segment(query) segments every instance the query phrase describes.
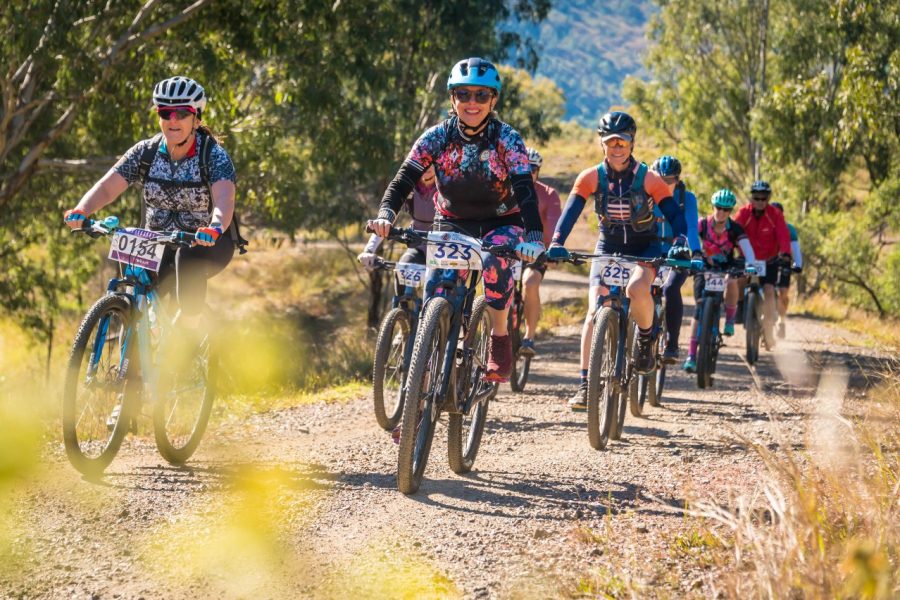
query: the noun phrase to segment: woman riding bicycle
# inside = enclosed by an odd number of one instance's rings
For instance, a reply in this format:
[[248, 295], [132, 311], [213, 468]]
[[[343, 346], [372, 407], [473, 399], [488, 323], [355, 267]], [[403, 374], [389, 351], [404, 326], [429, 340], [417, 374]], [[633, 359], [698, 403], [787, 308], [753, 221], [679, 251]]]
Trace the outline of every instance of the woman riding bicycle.
[[[377, 217], [367, 224], [377, 236], [386, 237], [401, 205], [429, 166], [434, 165], [438, 191], [434, 231], [458, 231], [495, 245], [513, 245], [524, 260], [532, 261], [544, 251], [541, 223], [526, 148], [521, 136], [510, 126], [499, 119], [494, 111], [501, 89], [499, 73], [494, 65], [480, 58], [470, 58], [459, 62], [452, 68], [447, 85], [452, 107], [450, 118], [426, 131], [416, 142], [383, 196]], [[485, 379], [496, 382], [507, 381], [511, 368], [511, 343], [507, 329], [507, 312], [514, 284], [509, 263], [490, 254], [484, 261], [484, 284], [492, 325], [490, 350]], [[441, 276], [437, 270], [431, 278]]]
[[[605, 158], [599, 165], [591, 166], [579, 174], [555, 230], [548, 257], [562, 259], [569, 257], [564, 244], [589, 198], [593, 197], [596, 211], [600, 219], [600, 231], [595, 254], [622, 254], [647, 258], [655, 258], [663, 255], [657, 234], [654, 206], [658, 206], [672, 228], [676, 242], [672, 249], [672, 256], [690, 259], [690, 251], [684, 244], [686, 225], [683, 213], [674, 202], [672, 191], [662, 178], [632, 156], [637, 123], [625, 112], [611, 112], [600, 118], [598, 133]], [[655, 268], [638, 265], [627, 286], [626, 293], [631, 303], [630, 311], [640, 331], [636, 347], [635, 368], [638, 373], [646, 374], [654, 369], [653, 300], [651, 296], [651, 285], [655, 275]], [[602, 284], [601, 263], [594, 262], [590, 273], [589, 306], [582, 329], [581, 344], [581, 385], [568, 404], [574, 410], [586, 410], [588, 365], [593, 327], [593, 318], [599, 297], [609, 292]], [[605, 190], [602, 180], [609, 182]]]
[[[232, 225], [235, 195], [235, 169], [229, 156], [202, 122], [202, 114], [208, 101], [202, 86], [190, 78], [177, 75], [159, 82], [153, 90], [153, 101], [158, 117], [161, 134], [137, 143], [85, 194], [73, 209], [66, 211], [64, 221], [72, 229], [80, 229], [87, 217], [113, 202], [132, 184], [143, 185], [144, 227], [156, 231], [180, 230], [196, 234], [196, 246], [175, 251], [167, 249], [159, 273], [158, 291], [175, 291], [180, 310], [179, 325], [191, 329], [199, 327], [199, 316], [205, 305], [207, 280], [222, 271], [233, 258], [237, 236], [223, 235]], [[201, 174], [201, 152], [209, 150], [208, 186]], [[142, 165], [147, 149], [159, 148], [149, 159], [149, 165]]]
[[[735, 266], [735, 248], [739, 247], [748, 265], [755, 261], [753, 249], [742, 227], [729, 217], [736, 203], [736, 198], [733, 192], [723, 188], [715, 193], [711, 198], [713, 213], [698, 222], [698, 232], [703, 245], [706, 263], [710, 266], [727, 269]], [[691, 323], [691, 334], [688, 357], [683, 366], [684, 371], [692, 372], [696, 371], [696, 358], [698, 346], [698, 335], [697, 330], [706, 278], [702, 272], [694, 276], [695, 313]], [[734, 335], [734, 326], [740, 289], [738, 279], [728, 278], [724, 297], [725, 315], [725, 324], [722, 335], [730, 336]]]

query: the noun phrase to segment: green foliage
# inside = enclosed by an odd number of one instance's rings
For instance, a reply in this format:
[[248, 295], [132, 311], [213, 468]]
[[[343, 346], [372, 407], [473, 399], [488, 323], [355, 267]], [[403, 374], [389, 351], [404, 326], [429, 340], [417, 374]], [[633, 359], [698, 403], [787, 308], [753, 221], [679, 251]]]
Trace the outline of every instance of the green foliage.
[[501, 65], [500, 70], [503, 83], [503, 92], [497, 106], [502, 119], [513, 126], [523, 137], [528, 145], [544, 144], [552, 137], [558, 135], [561, 131], [560, 123], [564, 112], [564, 97], [561, 89], [552, 81], [544, 77], [532, 78], [526, 71]]
[[827, 289], [857, 304], [884, 313], [897, 311], [891, 295], [898, 273], [889, 246], [900, 230], [895, 198], [900, 190], [900, 121], [895, 110], [900, 101], [900, 6], [890, 2], [795, 0], [776, 3], [768, 0], [691, 1], [664, 4], [651, 26], [647, 66], [655, 78], [649, 82], [629, 79], [624, 96], [633, 103], [640, 127], [681, 159], [699, 196], [726, 185], [745, 198], [751, 179], [768, 179], [799, 230], [804, 254], [814, 271], [805, 275], [808, 291]]
[[[500, 61], [511, 51], [528, 51], [530, 41], [514, 33], [497, 34], [496, 24], [505, 20], [540, 21], [549, 9], [547, 0], [520, 0], [510, 7], [502, 0], [477, 1], [347, 0], [331, 3], [308, 0], [201, 0], [182, 8], [168, 3], [38, 0], [25, 4], [8, 2], [0, 11], [0, 47], [9, 67], [0, 79], [0, 290], [0, 307], [49, 336], [53, 315], [76, 294], [96, 263], [83, 240], [62, 233], [61, 215], [132, 144], [153, 134], [157, 126], [151, 111], [150, 92], [155, 81], [179, 73], [202, 82], [211, 100], [203, 119], [220, 137], [238, 169], [239, 210], [250, 224], [266, 225], [291, 232], [300, 227], [335, 230], [368, 214], [415, 137], [440, 117], [445, 78], [454, 61], [476, 53]], [[132, 223], [137, 219], [138, 195], [130, 191], [126, 202], [106, 210]]]

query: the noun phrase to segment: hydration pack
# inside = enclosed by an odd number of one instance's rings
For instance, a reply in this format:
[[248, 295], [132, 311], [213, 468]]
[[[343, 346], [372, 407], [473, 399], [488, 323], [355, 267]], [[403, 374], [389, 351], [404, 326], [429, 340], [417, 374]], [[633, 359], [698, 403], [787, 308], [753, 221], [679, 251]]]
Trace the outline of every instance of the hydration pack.
[[[644, 180], [649, 167], [642, 162], [637, 167], [632, 185], [627, 195], [622, 197], [628, 199], [630, 207], [632, 228], [637, 232], [647, 232], [655, 226], [654, 204], [648, 197], [644, 188]], [[605, 160], [598, 165], [598, 191], [595, 195], [595, 210], [602, 220], [609, 221], [608, 210], [609, 183], [605, 164]]]
[[[212, 195], [210, 179], [210, 160], [212, 151], [217, 142], [208, 135], [197, 135], [197, 153], [199, 160], [199, 169], [201, 181], [201, 185], [207, 188], [209, 192], [210, 204], [208, 208], [212, 215]], [[143, 186], [148, 181], [150, 168], [164, 136], [160, 133], [152, 138], [152, 143], [145, 148], [140, 157], [138, 176]], [[250, 243], [240, 235], [238, 214], [235, 210], [227, 233], [240, 254], [247, 253], [246, 246]], [[175, 182], [168, 180], [153, 180], [158, 183], [169, 186], [176, 185], [180, 187], [197, 187], [198, 184], [190, 182]], [[142, 205], [141, 212], [143, 225], [145, 220], [146, 206], [142, 195]]]

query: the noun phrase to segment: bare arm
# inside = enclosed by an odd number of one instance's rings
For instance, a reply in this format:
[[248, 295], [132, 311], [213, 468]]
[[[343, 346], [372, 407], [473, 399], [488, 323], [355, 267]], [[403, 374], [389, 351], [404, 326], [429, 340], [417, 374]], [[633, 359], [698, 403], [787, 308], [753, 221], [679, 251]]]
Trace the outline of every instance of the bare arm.
[[83, 196], [74, 209], [82, 211], [86, 215], [90, 215], [98, 211], [116, 200], [127, 189], [128, 184], [125, 178], [113, 169], [111, 169]]
[[227, 230], [231, 223], [233, 217], [236, 189], [234, 183], [226, 178], [215, 182], [211, 186], [211, 191], [213, 203], [213, 210], [211, 223], [220, 223], [222, 230]]

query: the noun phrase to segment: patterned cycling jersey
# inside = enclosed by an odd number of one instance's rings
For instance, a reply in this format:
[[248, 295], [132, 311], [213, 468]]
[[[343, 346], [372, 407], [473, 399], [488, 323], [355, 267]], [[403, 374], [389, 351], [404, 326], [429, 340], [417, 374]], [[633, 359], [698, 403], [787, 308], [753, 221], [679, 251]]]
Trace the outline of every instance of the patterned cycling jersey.
[[715, 232], [715, 219], [711, 216], [698, 221], [699, 236], [703, 244], [703, 249], [705, 256], [710, 257], [721, 254], [731, 260], [735, 258], [735, 250], [740, 240], [747, 237], [742, 227], [730, 218], [726, 222], [724, 230], [720, 233]]
[[[143, 184], [143, 196], [146, 206], [146, 227], [153, 230], [167, 230], [172, 228], [192, 232], [209, 224], [212, 211], [212, 204], [209, 189], [203, 182], [200, 173], [200, 161], [197, 152], [197, 137], [186, 157], [178, 161], [170, 160], [164, 138], [149, 168], [147, 179]], [[136, 143], [112, 168], [130, 184], [140, 184], [140, 160], [144, 150], [156, 141], [152, 138]], [[221, 180], [236, 181], [235, 170], [232, 162], [226, 151], [218, 144], [214, 144], [210, 155], [209, 172], [209, 185]], [[198, 131], [197, 136], [206, 135]]]
[[407, 159], [423, 170], [434, 164], [438, 191], [436, 202], [437, 212], [451, 219], [483, 220], [519, 212], [512, 190], [510, 175], [526, 175], [531, 173], [525, 145], [520, 135], [509, 125], [497, 120], [491, 121], [480, 135], [470, 139], [463, 136], [457, 125], [457, 117], [453, 117], [425, 131], [413, 147]]

